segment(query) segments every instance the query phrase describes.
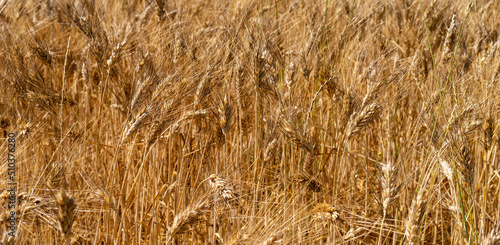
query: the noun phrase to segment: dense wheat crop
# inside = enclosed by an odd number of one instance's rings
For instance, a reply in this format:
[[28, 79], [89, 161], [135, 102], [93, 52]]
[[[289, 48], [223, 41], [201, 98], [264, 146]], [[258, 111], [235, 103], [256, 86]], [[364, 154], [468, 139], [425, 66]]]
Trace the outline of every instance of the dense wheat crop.
[[[0, 0], [0, 187], [0, 244], [263, 244], [498, 244], [500, 240], [500, 162], [499, 158], [500, 92], [500, 1], [371, 0], [252, 0], [216, 1], [190, 0], [182, 1]], [[12, 182], [18, 187], [10, 191]]]

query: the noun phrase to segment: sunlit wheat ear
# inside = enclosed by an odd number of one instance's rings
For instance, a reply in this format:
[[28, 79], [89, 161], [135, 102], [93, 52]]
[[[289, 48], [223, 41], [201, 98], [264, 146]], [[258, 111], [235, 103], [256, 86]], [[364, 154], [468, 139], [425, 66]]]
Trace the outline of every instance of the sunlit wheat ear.
[[449, 55], [449, 54], [451, 50], [451, 40], [454, 33], [453, 31], [455, 26], [455, 13], [452, 17], [450, 25], [447, 30], [447, 31], [444, 43], [443, 44], [443, 60], [446, 61], [450, 58]]
[[218, 197], [219, 198], [226, 204], [228, 204], [232, 206], [238, 206], [241, 204], [240, 201], [240, 196], [231, 185], [229, 182], [222, 178], [221, 178], [214, 174], [213, 174], [209, 177], [209, 181], [210, 187]]
[[67, 242], [71, 238], [72, 232], [72, 227], [76, 217], [75, 209], [76, 207], [75, 201], [73, 197], [68, 195], [65, 191], [61, 191], [55, 195], [58, 213], [57, 216], [60, 225], [60, 229], [63, 235], [63, 237]]
[[268, 162], [272, 161], [274, 157], [276, 152], [276, 148], [277, 148], [279, 143], [279, 139], [278, 138], [274, 138], [266, 147], [264, 153], [264, 162]]
[[319, 222], [325, 226], [332, 224], [338, 221], [343, 221], [340, 217], [340, 213], [331, 205], [326, 203], [322, 203], [318, 204], [314, 207], [313, 212], [314, 213], [312, 217], [315, 221]]
[[290, 89], [296, 81], [295, 77], [297, 69], [294, 63], [292, 62], [286, 67], [285, 74], [285, 78], [286, 84], [289, 90]]
[[445, 200], [444, 204], [445, 203], [453, 218], [453, 224], [452, 228], [460, 232], [465, 233], [464, 225], [463, 214], [461, 207], [457, 206], [454, 203], [453, 205], [453, 201]]
[[316, 148], [313, 142], [310, 141], [306, 135], [293, 126], [292, 125], [292, 124], [285, 120], [281, 120], [280, 123], [281, 128], [284, 134], [295, 143], [298, 147], [306, 150], [313, 154], [316, 154]]
[[96, 199], [101, 202], [106, 206], [112, 209], [116, 209], [116, 205], [115, 207], [116, 201], [113, 195], [110, 195], [110, 194], [106, 192], [101, 190], [97, 190], [94, 195], [98, 198]]
[[407, 218], [405, 222], [405, 236], [406, 240], [405, 244], [417, 244], [419, 231], [422, 219], [424, 215], [426, 208], [426, 202], [424, 202], [423, 191], [419, 191], [415, 199], [413, 199], [410, 209], [409, 209]]
[[474, 120], [467, 122], [462, 128], [459, 133], [465, 136], [466, 136], [473, 133], [475, 131], [481, 128], [482, 124], [482, 121], [480, 120]]
[[364, 228], [363, 227], [359, 227], [355, 229], [353, 228], [349, 229], [349, 230], [343, 237], [344, 240], [347, 241], [352, 240], [350, 239], [355, 239], [358, 234], [362, 231], [363, 231]]
[[248, 229], [248, 227], [244, 227], [242, 228], [236, 232], [226, 244], [229, 245], [240, 245], [249, 244], [250, 236], [247, 229]]
[[380, 169], [382, 173], [380, 180], [381, 185], [382, 189], [382, 206], [384, 214], [386, 214], [390, 206], [395, 199], [401, 186], [402, 185], [396, 186], [396, 181], [398, 170], [393, 163], [389, 161], [387, 164], [380, 164]]
[[170, 244], [173, 238], [186, 232], [191, 227], [205, 220], [204, 214], [210, 207], [210, 203], [207, 199], [203, 199], [197, 203], [193, 205], [188, 206], [185, 210], [175, 216], [173, 223], [168, 231], [167, 236], [167, 244]]
[[496, 60], [493, 58], [497, 55], [495, 55], [498, 48], [500, 48], [500, 40], [498, 40], [490, 49], [487, 56], [484, 60], [485, 65], [486, 64], [491, 61]]
[[131, 101], [130, 110], [131, 112], [135, 112], [137, 109], [141, 107], [141, 106], [151, 94], [154, 90], [155, 86], [159, 83], [159, 79], [156, 78], [151, 76], [147, 76], [141, 83], [134, 96]]
[[495, 228], [491, 230], [488, 234], [483, 240], [482, 245], [496, 245], [500, 244], [500, 233], [499, 226], [498, 222], [496, 226], [495, 224]]
[[195, 107], [203, 101], [205, 97], [209, 94], [210, 90], [209, 89], [211, 81], [209, 76], [210, 74], [210, 72], [198, 83], [194, 97], [194, 101], [193, 103]]
[[[18, 220], [22, 220], [28, 222], [29, 217], [30, 217], [37, 212], [39, 212], [41, 207], [43, 207], [46, 203], [40, 198], [35, 196], [31, 196], [25, 192], [17, 193], [17, 204], [15, 208], [16, 218]], [[11, 217], [11, 209], [5, 208], [0, 213], [0, 225], [8, 225], [8, 221]], [[7, 203], [12, 200], [9, 192], [5, 190], [0, 196], [0, 204], [5, 204], [6, 208], [8, 206]]]
[[364, 108], [363, 109], [358, 115], [358, 113], [354, 113], [351, 118], [348, 125], [346, 137], [347, 140], [351, 138], [360, 132], [360, 130], [372, 123], [377, 117], [380, 113], [382, 108], [381, 107], [381, 106], [376, 103], [372, 103]]
[[361, 108], [364, 108], [371, 104], [374, 104], [374, 102], [377, 98], [381, 89], [384, 87], [384, 83], [380, 82], [375, 82], [377, 83], [372, 84], [369, 86], [369, 90], [363, 99], [361, 103]]
[[233, 124], [234, 109], [229, 98], [228, 99], [227, 95], [222, 99], [221, 97], [216, 105], [217, 110], [216, 112], [219, 124], [218, 126], [219, 126], [221, 130], [223, 135], [225, 136], [231, 131]]
[[125, 139], [130, 137], [130, 136], [136, 132], [141, 128], [147, 124], [147, 123], [151, 118], [152, 113], [156, 110], [155, 106], [151, 105], [142, 113], [134, 120], [130, 123], [128, 128], [124, 136], [126, 138]]
[[270, 245], [279, 244], [283, 244], [283, 238], [284, 234], [281, 232], [275, 232], [268, 237], [262, 244], [263, 245]]
[[119, 62], [122, 57], [123, 49], [123, 48], [128, 42], [128, 38], [129, 38], [131, 33], [132, 33], [133, 28], [129, 25], [130, 26], [127, 26], [125, 31], [125, 35], [121, 42], [119, 42], [111, 52], [111, 54], [107, 60], [106, 63], [109, 69]]
[[[470, 120], [471, 116], [473, 116], [474, 112], [476, 109], [476, 105], [472, 104], [471, 104], [461, 111], [459, 112], [461, 113], [453, 113], [453, 114], [450, 118], [449, 122], [449, 126], [450, 128], [454, 128], [458, 127], [464, 122], [467, 120]], [[455, 112], [455, 108], [454, 107], [453, 112]]]
[[454, 183], [453, 173], [453, 169], [452, 168], [448, 161], [440, 159], [439, 161], [440, 167], [442, 172], [451, 183]]

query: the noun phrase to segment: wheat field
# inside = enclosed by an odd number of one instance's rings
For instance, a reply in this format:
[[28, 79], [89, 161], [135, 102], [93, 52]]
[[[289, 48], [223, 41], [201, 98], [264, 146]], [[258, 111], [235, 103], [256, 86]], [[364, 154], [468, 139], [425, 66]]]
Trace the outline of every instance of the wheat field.
[[[0, 244], [439, 244], [500, 244], [500, 167], [499, 152], [500, 98], [499, 1], [373, 0], [236, 0], [232, 1], [174, 0], [138, 0], [124, 1], [82, 0], [0, 0], [0, 177]], [[13, 182], [17, 189], [8, 191]]]

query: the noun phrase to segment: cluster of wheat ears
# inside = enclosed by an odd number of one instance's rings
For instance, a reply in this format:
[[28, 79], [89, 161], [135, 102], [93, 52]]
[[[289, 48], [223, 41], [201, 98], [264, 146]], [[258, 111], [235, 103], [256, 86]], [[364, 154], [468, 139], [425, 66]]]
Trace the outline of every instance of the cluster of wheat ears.
[[17, 222], [15, 238], [9, 236], [5, 225], [10, 214], [6, 204], [10, 194], [0, 190], [0, 244], [415, 244], [500, 244], [500, 165], [499, 154], [500, 84], [500, 2], [483, 0], [354, 0], [301, 0], [293, 1], [259, 0], [210, 1], [200, 0], [133, 0], [129, 1], [79, 0], [4, 0], [0, 2], [0, 142], [0, 186], [7, 185], [7, 134], [16, 133]]

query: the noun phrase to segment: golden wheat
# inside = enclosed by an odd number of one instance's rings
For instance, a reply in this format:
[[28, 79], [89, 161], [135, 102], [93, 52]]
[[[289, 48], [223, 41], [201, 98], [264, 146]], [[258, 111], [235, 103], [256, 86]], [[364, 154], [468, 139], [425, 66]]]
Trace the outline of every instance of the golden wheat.
[[[63, 244], [416, 244], [498, 244], [500, 190], [499, 163], [499, 50], [500, 2], [453, 0], [357, 1], [269, 1], [239, 0], [226, 3], [219, 1], [156, 1], [29, 0], [0, 2], [0, 151], [2, 157], [0, 186], [17, 185], [16, 194], [3, 192], [0, 201], [0, 244]], [[16, 238], [9, 237], [5, 225], [13, 211], [16, 217]]]

